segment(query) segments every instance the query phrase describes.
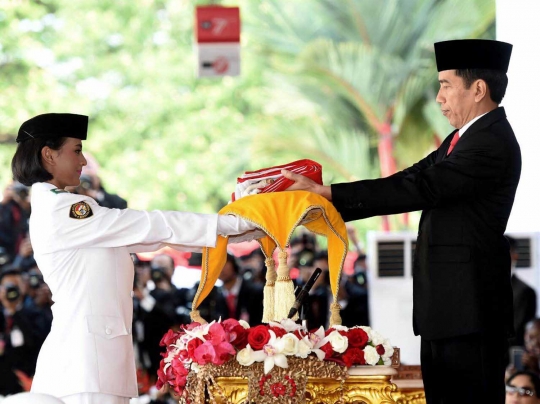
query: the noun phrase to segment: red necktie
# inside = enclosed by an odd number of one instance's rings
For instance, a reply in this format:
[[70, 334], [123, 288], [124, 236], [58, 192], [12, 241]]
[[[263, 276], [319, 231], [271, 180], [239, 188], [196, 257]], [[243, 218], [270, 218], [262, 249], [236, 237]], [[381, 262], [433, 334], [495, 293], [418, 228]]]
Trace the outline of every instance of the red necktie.
[[236, 318], [236, 297], [234, 294], [230, 293], [229, 292], [226, 299], [229, 312], [229, 318], [237, 319]]
[[448, 156], [452, 151], [459, 140], [460, 136], [459, 135], [459, 131], [457, 131], [454, 135], [452, 139], [449, 147], [447, 153]]

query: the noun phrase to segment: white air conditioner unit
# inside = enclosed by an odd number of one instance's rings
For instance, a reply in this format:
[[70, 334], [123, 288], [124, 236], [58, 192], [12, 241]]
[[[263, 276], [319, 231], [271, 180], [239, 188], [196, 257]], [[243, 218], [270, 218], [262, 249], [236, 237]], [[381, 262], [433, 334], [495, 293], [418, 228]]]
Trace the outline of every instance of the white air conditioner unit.
[[[413, 365], [420, 363], [420, 338], [414, 336], [412, 324], [412, 268], [417, 235], [415, 232], [369, 232], [367, 246], [370, 317], [372, 327], [390, 338], [391, 343], [401, 348], [401, 359], [404, 364]], [[540, 272], [538, 268], [539, 256], [538, 245], [540, 238], [540, 233], [523, 233], [513, 232], [507, 234], [516, 239], [519, 256], [516, 272], [518, 277], [529, 284], [538, 291], [540, 284]], [[537, 306], [540, 310], [540, 299]], [[536, 298], [540, 298], [539, 292]]]

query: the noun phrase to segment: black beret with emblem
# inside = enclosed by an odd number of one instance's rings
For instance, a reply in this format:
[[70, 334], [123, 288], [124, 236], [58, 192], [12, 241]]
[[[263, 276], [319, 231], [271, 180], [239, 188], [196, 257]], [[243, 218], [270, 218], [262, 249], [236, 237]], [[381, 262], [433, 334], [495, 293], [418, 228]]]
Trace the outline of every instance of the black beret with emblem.
[[63, 137], [69, 137], [86, 140], [88, 125], [88, 116], [65, 113], [48, 113], [33, 117], [22, 124], [19, 130], [16, 140], [17, 143], [36, 138], [45, 138], [49, 139]]
[[461, 69], [488, 69], [501, 71], [506, 73], [508, 69], [511, 54], [513, 46], [508, 43], [491, 40], [469, 39], [463, 40], [453, 40], [434, 43], [437, 68], [438, 71]]

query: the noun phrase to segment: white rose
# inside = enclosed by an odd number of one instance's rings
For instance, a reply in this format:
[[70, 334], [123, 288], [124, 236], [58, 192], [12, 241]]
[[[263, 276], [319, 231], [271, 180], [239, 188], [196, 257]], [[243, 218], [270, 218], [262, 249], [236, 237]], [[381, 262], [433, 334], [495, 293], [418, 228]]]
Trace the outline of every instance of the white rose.
[[298, 349], [296, 355], [298, 357], [303, 358], [305, 359], [311, 352], [311, 346], [303, 339], [299, 341], [298, 345]]
[[298, 351], [299, 339], [293, 334], [286, 334], [280, 338], [277, 342], [277, 347], [280, 352], [285, 355], [291, 356], [292, 355], [296, 355]]
[[386, 342], [386, 340], [379, 332], [372, 330], [371, 335], [371, 341], [374, 346], [377, 346]]
[[383, 359], [385, 367], [386, 366], [391, 366], [392, 364], [392, 360], [389, 358], [385, 359]]
[[383, 346], [385, 350], [385, 352], [382, 356], [383, 359], [388, 359], [392, 357], [394, 353], [394, 348], [390, 345], [388, 340], [386, 340], [384, 344], [383, 342]]
[[242, 319], [238, 321], [241, 326], [245, 329], [249, 329], [250, 327], [249, 323], [244, 320], [242, 320]]
[[347, 349], [348, 345], [348, 338], [342, 335], [337, 331], [334, 331], [328, 335], [328, 339], [332, 347], [332, 348], [335, 352], [342, 353]]
[[375, 347], [369, 346], [369, 345], [364, 348], [364, 357], [367, 364], [372, 365], [376, 365], [378, 362], [380, 358], [379, 354], [377, 352]]
[[248, 366], [252, 365], [255, 361], [255, 358], [253, 354], [253, 351], [249, 344], [245, 348], [239, 351], [236, 356], [238, 363], [243, 366]]

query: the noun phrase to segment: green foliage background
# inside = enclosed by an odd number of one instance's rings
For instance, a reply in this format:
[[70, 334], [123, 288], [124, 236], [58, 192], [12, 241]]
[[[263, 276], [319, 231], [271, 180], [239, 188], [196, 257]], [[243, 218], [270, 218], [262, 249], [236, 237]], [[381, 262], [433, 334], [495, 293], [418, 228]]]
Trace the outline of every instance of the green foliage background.
[[[286, 0], [254, 0], [222, 1], [223, 5], [240, 5], [242, 16], [242, 74], [238, 77], [197, 79], [193, 36], [194, 6], [208, 2], [188, 0], [0, 0], [0, 165], [0, 182], [5, 185], [10, 179], [10, 161], [15, 148], [14, 137], [21, 122], [37, 114], [56, 111], [86, 114], [91, 117], [89, 137], [83, 148], [95, 155], [101, 166], [100, 176], [107, 190], [127, 198], [131, 207], [141, 209], [167, 209], [214, 212], [227, 203], [237, 178], [243, 171], [308, 157], [323, 163], [325, 183], [378, 177], [377, 135], [366, 123], [364, 111], [326, 75], [323, 68], [354, 88], [375, 111], [395, 110], [394, 150], [399, 169], [410, 165], [435, 147], [434, 137], [444, 138], [451, 128], [441, 117], [434, 99], [437, 90], [432, 41], [463, 37], [494, 37], [495, 0], [384, 0], [376, 1]], [[357, 224], [362, 230], [378, 228], [378, 217]], [[373, 68], [378, 76], [363, 77]]]

